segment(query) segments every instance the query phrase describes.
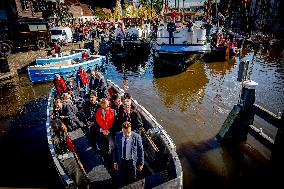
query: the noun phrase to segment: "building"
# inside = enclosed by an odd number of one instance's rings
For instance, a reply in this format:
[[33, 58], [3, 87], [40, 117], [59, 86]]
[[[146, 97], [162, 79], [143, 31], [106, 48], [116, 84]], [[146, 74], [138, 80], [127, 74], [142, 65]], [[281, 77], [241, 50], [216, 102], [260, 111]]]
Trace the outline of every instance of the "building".
[[41, 18], [56, 17], [56, 16], [52, 14], [57, 7], [60, 3], [63, 4], [68, 7], [68, 9], [72, 14], [74, 18], [78, 18], [84, 16], [92, 16], [92, 11], [86, 0], [0, 0], [0, 20], [9, 20], [18, 18], [23, 17], [36, 17]]

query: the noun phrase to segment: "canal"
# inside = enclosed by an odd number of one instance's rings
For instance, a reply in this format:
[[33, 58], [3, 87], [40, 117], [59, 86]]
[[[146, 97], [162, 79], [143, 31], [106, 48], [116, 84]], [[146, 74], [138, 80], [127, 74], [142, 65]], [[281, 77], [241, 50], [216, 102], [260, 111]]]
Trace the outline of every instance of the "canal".
[[[170, 135], [176, 145], [177, 151], [181, 161], [184, 174], [183, 180], [184, 188], [198, 189], [211, 187], [228, 188], [242, 188], [246, 179], [254, 183], [267, 176], [269, 177], [265, 167], [258, 166], [252, 163], [246, 158], [242, 158], [221, 147], [215, 137], [233, 106], [238, 102], [241, 86], [237, 79], [239, 58], [225, 62], [205, 63], [201, 61], [194, 62], [186, 71], [173, 74], [161, 74], [159, 69], [155, 69], [155, 65], [150, 56], [148, 61], [126, 63], [109, 61], [104, 70], [106, 78], [111, 80], [123, 88], [123, 79], [126, 75], [129, 79], [127, 91], [131, 93], [133, 97], [151, 113]], [[52, 85], [51, 82], [36, 84], [30, 82], [27, 74], [19, 74], [18, 85], [11, 88], [0, 88], [0, 147], [1, 151], [0, 160], [0, 187], [39, 188], [61, 188], [52, 164], [47, 147], [45, 126], [46, 114], [47, 96]], [[278, 52], [257, 51], [253, 59], [252, 69], [250, 77], [259, 84], [256, 91], [256, 99], [257, 103], [277, 114], [284, 109], [284, 70], [283, 59]], [[256, 119], [256, 125], [262, 128], [271, 138], [275, 137], [276, 130], [268, 126], [262, 119]], [[269, 158], [270, 152], [252, 139], [247, 141], [258, 148], [261, 156]]]

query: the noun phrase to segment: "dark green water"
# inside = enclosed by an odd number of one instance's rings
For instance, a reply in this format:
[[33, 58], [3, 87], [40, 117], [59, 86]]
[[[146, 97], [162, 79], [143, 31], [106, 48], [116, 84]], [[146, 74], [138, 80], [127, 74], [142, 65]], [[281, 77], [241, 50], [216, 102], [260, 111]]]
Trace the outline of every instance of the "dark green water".
[[[148, 61], [141, 63], [134, 61], [123, 67], [121, 62], [109, 62], [105, 69], [105, 78], [110, 79], [123, 88], [123, 77], [128, 75], [129, 81], [127, 91], [151, 113], [170, 135], [175, 143], [181, 160], [184, 174], [184, 188], [207, 188], [207, 186], [226, 188], [243, 188], [243, 182], [249, 179], [253, 183], [267, 174], [257, 174], [258, 170], [244, 160], [221, 148], [215, 137], [234, 104], [238, 102], [240, 90], [240, 83], [236, 81], [238, 68], [238, 59], [227, 62], [205, 63], [198, 61], [192, 64], [187, 71], [174, 74], [170, 76], [162, 75], [160, 70], [156, 69], [150, 56]], [[46, 133], [45, 127], [47, 96], [52, 85], [52, 83], [32, 84], [25, 73], [19, 76], [19, 84], [13, 88], [5, 89], [0, 89], [0, 146], [1, 150], [0, 163], [0, 187], [20, 187], [59, 188], [58, 183], [52, 163], [49, 158], [49, 154], [45, 137]], [[258, 52], [253, 60], [251, 79], [257, 82], [256, 101], [263, 106], [275, 113], [283, 110], [284, 100], [284, 72], [283, 57], [265, 52]], [[256, 125], [264, 130], [270, 136], [274, 138], [277, 129], [269, 127], [263, 120], [256, 120]], [[270, 153], [267, 149], [260, 147], [260, 151], [263, 156], [269, 157]]]

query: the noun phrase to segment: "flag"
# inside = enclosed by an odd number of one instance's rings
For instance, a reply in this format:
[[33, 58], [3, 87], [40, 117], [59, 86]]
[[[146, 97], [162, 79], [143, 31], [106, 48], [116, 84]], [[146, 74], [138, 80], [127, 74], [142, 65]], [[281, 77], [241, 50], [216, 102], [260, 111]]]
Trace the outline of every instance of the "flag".
[[124, 22], [122, 17], [120, 21], [121, 27], [120, 28], [122, 33], [125, 34], [125, 27]]

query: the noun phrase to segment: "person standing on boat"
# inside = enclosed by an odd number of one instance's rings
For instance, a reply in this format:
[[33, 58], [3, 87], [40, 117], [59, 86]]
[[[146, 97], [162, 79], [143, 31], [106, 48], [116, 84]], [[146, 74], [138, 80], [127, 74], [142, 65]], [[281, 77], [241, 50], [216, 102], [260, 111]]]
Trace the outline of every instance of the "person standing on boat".
[[91, 142], [92, 146], [96, 148], [96, 143], [97, 127], [96, 120], [95, 116], [97, 112], [100, 107], [100, 105], [97, 100], [97, 92], [95, 91], [91, 91], [90, 93], [89, 100], [86, 100], [83, 106], [83, 111], [85, 115], [85, 118], [87, 122], [86, 124], [88, 125], [91, 138]]
[[117, 132], [115, 138], [114, 148], [113, 155], [114, 169], [118, 170], [117, 171], [117, 183], [119, 187], [129, 184], [135, 181], [136, 179], [136, 170], [140, 172], [141, 171], [143, 170], [144, 162], [144, 152], [143, 147], [142, 140], [140, 135], [132, 131], [132, 126], [130, 122], [127, 121], [123, 123], [122, 128], [122, 132]]
[[84, 98], [87, 92], [88, 88], [89, 80], [87, 75], [85, 71], [83, 66], [81, 66], [80, 65], [79, 70], [76, 75], [77, 87], [78, 88], [80, 92], [80, 96], [83, 98]]
[[98, 96], [99, 99], [104, 98], [108, 95], [106, 95], [106, 91], [107, 85], [104, 77], [100, 72], [96, 72], [97, 85], [95, 87], [96, 92], [97, 90]]
[[96, 77], [96, 72], [93, 68], [90, 73], [89, 84], [89, 90], [92, 91], [96, 91], [97, 89], [98, 81]]
[[174, 31], [176, 31], [176, 26], [172, 18], [170, 18], [170, 22], [167, 24], [167, 30], [169, 34], [169, 44], [174, 44]]
[[60, 44], [59, 39], [54, 43], [54, 48], [55, 54], [59, 55], [57, 56], [60, 57], [61, 55], [62, 45]]
[[98, 125], [98, 140], [97, 138], [99, 148], [101, 149], [103, 154], [106, 155], [110, 153], [113, 147], [113, 140], [112, 135], [111, 133], [113, 128], [112, 128], [114, 121], [115, 117], [114, 116], [114, 112], [109, 106], [109, 102], [107, 98], [102, 98], [100, 104], [102, 105], [101, 106], [96, 113], [95, 118], [96, 118], [96, 122]]
[[193, 39], [194, 29], [193, 31], [194, 24], [191, 19], [190, 21], [189, 19], [188, 25], [187, 23], [188, 31], [188, 40], [191, 45], [193, 43]]
[[89, 58], [89, 54], [87, 50], [85, 50], [82, 54], [82, 58], [86, 60], [90, 59]]
[[131, 122], [132, 128], [132, 130], [136, 130], [141, 127], [143, 126], [141, 117], [138, 111], [134, 110], [134, 107], [132, 108], [131, 100], [129, 99], [125, 99], [123, 103], [124, 108], [122, 112], [121, 110], [116, 116], [118, 117], [116, 117], [115, 130], [120, 131], [121, 129], [122, 124], [126, 121], [127, 121]]
[[60, 96], [62, 95], [62, 93], [66, 92], [67, 88], [65, 81], [65, 79], [58, 74], [55, 74], [55, 77], [53, 81], [55, 87], [57, 92], [57, 95]]

